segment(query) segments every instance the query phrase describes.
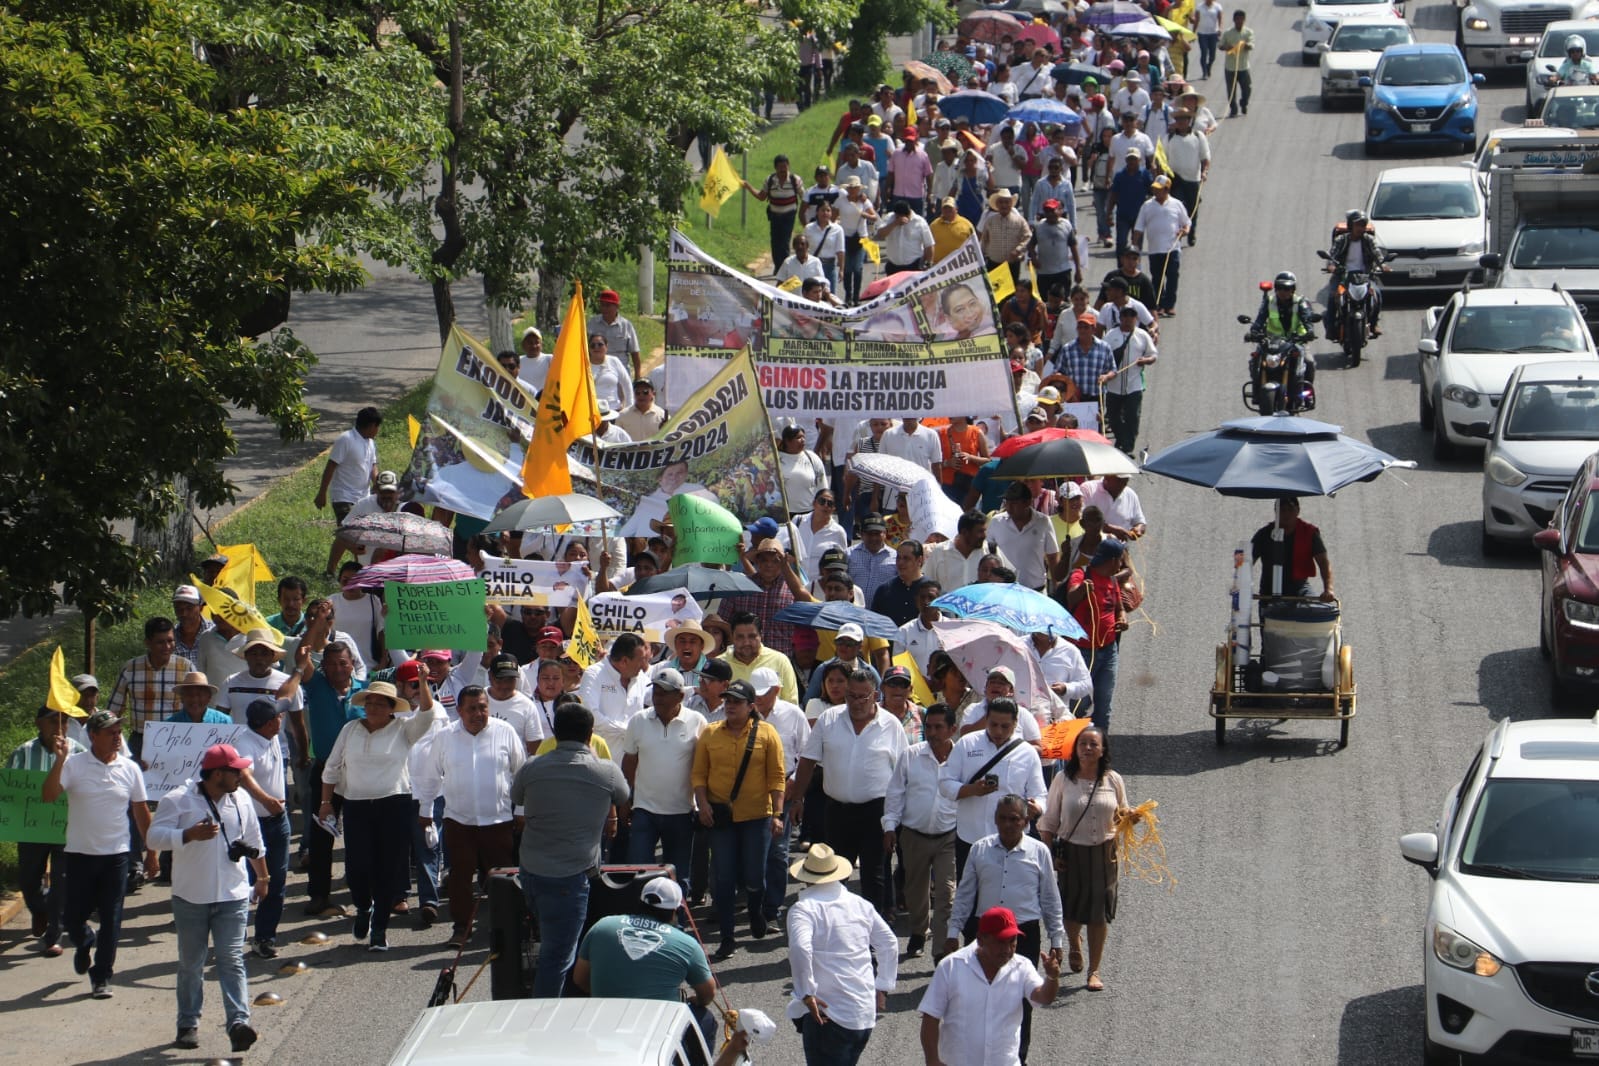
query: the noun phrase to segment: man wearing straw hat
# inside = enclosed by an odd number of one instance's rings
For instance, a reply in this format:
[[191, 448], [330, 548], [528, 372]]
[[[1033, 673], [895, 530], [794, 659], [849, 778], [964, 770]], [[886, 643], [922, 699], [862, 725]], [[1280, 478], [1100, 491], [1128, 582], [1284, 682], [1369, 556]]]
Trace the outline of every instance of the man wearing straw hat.
[[991, 272], [1002, 263], [1006, 264], [1014, 281], [1019, 275], [1020, 265], [1031, 236], [1031, 228], [1025, 218], [1013, 208], [1016, 201], [1015, 193], [1008, 188], [1002, 188], [990, 195], [988, 203], [990, 211], [978, 224], [976, 232], [985, 261], [985, 268]]
[[843, 888], [853, 866], [825, 844], [814, 844], [806, 855], [789, 867], [789, 874], [804, 886], [788, 912], [789, 955], [793, 997], [786, 1012], [800, 1030], [807, 1066], [851, 1066], [858, 1062], [871, 1036], [877, 1011], [885, 1009], [887, 996], [895, 987], [899, 944], [896, 935], [871, 902]]
[[[292, 675], [277, 669], [274, 664], [284, 656], [284, 649], [274, 641], [271, 631], [264, 629], [251, 629], [235, 654], [246, 661], [246, 669], [235, 674], [225, 682], [219, 705], [226, 709], [236, 724], [244, 724], [248, 706], [257, 699], [279, 699], [289, 701], [288, 710], [299, 712], [303, 706], [299, 691], [301, 672], [298, 668]], [[302, 662], [310, 655], [310, 648], [302, 642], [296, 649], [296, 655]]]
[[226, 725], [234, 724], [230, 715], [213, 705], [219, 688], [210, 682], [206, 674], [195, 670], [183, 675], [176, 687], [180, 702], [180, 709], [166, 718], [167, 722]]

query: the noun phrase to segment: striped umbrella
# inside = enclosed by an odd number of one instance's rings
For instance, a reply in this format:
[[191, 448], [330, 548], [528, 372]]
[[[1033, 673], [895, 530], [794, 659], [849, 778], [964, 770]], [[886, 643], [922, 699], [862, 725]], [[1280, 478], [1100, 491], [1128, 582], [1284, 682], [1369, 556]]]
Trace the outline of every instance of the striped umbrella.
[[428, 584], [471, 579], [475, 576], [473, 569], [465, 563], [447, 557], [412, 554], [402, 556], [363, 568], [351, 583], [356, 588], [379, 589], [389, 582], [412, 584]]

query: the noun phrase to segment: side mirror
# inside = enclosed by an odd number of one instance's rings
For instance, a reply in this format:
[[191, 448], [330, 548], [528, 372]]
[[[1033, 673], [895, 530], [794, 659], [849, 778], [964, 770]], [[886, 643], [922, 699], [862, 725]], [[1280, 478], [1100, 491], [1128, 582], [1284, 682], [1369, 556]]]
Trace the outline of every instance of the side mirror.
[[1535, 533], [1532, 537], [1532, 542], [1535, 547], [1543, 551], [1559, 554], [1561, 550], [1561, 535], [1559, 530], [1554, 528], [1546, 528]]
[[1371, 88], [1374, 84], [1371, 76], [1367, 75], [1361, 75], [1358, 80], [1358, 85], [1362, 88]]
[[1534, 58], [1534, 52], [1530, 50], [1520, 52], [1520, 60], [1523, 62], [1531, 62]]
[[1239, 314], [1237, 317], [1237, 321], [1241, 324], [1249, 325], [1253, 321], [1248, 315]]
[[1468, 424], [1460, 429], [1464, 436], [1473, 438], [1487, 440], [1490, 435], [1491, 428], [1490, 423], [1483, 421]]
[[1490, 270], [1497, 270], [1501, 269], [1503, 260], [1501, 255], [1497, 253], [1487, 253], [1479, 256], [1479, 264], [1483, 269]]
[[1330, 261], [1332, 256], [1325, 250], [1318, 249], [1316, 252], [1317, 257], [1325, 261]]
[[1331, 50], [1329, 42], [1321, 42], [1316, 47], [1317, 51], [1322, 54], [1328, 54]]
[[1484, 74], [1480, 73], [1474, 73], [1471, 77], [1472, 84], [1475, 86], [1480, 86], [1486, 83], [1486, 78]]
[[1434, 355], [1438, 354], [1439, 348], [1437, 341], [1431, 338], [1424, 338], [1417, 341], [1417, 348], [1418, 352], [1424, 355]]
[[1400, 852], [1404, 859], [1427, 870], [1430, 875], [1436, 875], [1439, 849], [1438, 837], [1434, 832], [1405, 834], [1400, 840]]

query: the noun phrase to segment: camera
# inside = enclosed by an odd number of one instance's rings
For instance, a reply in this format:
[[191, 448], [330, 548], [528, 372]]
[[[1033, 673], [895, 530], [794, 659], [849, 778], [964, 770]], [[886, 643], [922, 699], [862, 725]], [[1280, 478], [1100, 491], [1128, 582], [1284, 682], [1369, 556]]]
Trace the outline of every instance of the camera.
[[255, 859], [261, 857], [261, 850], [250, 846], [242, 840], [231, 841], [227, 852], [228, 860], [235, 863], [243, 859]]

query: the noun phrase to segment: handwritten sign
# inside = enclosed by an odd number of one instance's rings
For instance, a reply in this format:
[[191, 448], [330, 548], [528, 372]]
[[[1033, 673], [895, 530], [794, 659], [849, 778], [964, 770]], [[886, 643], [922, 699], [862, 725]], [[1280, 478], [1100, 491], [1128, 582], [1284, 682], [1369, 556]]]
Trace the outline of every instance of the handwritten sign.
[[200, 760], [206, 750], [216, 744], [235, 744], [239, 735], [246, 730], [246, 726], [182, 722], [151, 722], [146, 725], [142, 758], [149, 764], [144, 773], [147, 794], [151, 800], [158, 800], [173, 791], [182, 789], [188, 781], [198, 779]]
[[485, 556], [483, 573], [487, 602], [503, 605], [526, 605], [559, 608], [570, 606], [588, 585], [592, 575], [589, 562], [549, 562], [534, 560]]
[[699, 622], [704, 616], [703, 607], [683, 590], [637, 595], [607, 593], [594, 596], [587, 602], [595, 630], [602, 639], [608, 640], [623, 633], [633, 633], [650, 642], [664, 643], [669, 630], [690, 621]]
[[67, 798], [63, 796], [53, 803], [45, 803], [41, 797], [41, 788], [48, 774], [42, 771], [0, 769], [0, 840], [47, 844], [64, 844], [66, 837], [67, 815]]
[[486, 586], [482, 577], [471, 580], [418, 585], [393, 582], [387, 584], [385, 597], [388, 606], [387, 639], [391, 647], [477, 651], [487, 651], [487, 624], [485, 616]]

